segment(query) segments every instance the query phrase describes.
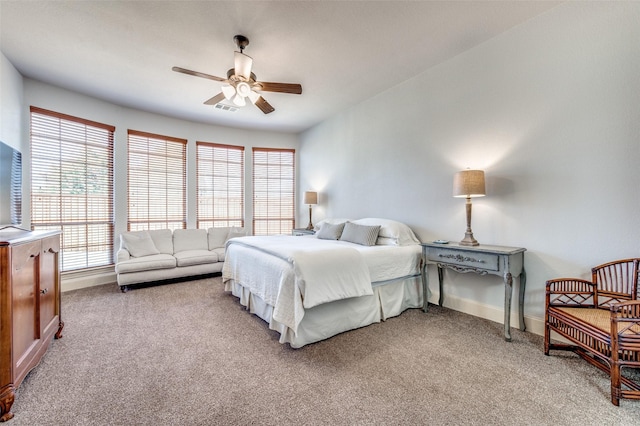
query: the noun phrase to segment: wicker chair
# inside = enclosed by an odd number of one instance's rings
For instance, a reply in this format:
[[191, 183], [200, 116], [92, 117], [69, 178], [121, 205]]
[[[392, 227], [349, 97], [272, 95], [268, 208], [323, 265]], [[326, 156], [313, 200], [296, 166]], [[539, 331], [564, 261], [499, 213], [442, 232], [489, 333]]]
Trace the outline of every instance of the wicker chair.
[[[611, 381], [611, 402], [618, 407], [620, 398], [635, 399], [640, 400], [640, 383], [622, 375], [622, 368], [640, 368], [640, 289], [638, 284], [640, 258], [615, 261], [594, 267], [592, 271], [592, 281], [572, 278], [564, 278], [549, 280], [546, 284], [545, 328], [544, 353], [548, 356], [551, 349], [573, 351], [592, 364], [609, 374]], [[551, 342], [551, 331], [568, 340], [571, 344]]]

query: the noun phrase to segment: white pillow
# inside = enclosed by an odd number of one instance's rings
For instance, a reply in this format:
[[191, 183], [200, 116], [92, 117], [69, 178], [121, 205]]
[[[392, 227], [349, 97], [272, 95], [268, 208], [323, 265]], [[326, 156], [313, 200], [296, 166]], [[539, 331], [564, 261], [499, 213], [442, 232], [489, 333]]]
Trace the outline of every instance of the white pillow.
[[380, 228], [380, 225], [370, 226], [362, 225], [349, 222], [344, 224], [344, 228], [340, 237], [340, 241], [345, 241], [367, 246], [372, 246], [376, 244]]
[[[377, 244], [380, 245], [401, 245], [399, 246], [420, 244], [420, 242], [411, 229], [405, 224], [393, 220], [376, 218], [364, 218], [353, 221], [353, 223], [370, 226], [375, 225], [381, 225]], [[380, 237], [384, 238], [381, 241]]]
[[345, 223], [349, 221], [350, 221], [350, 219], [338, 218], [328, 218], [322, 220], [314, 225], [314, 229], [316, 232], [319, 231], [324, 223], [335, 224]]
[[130, 253], [132, 257], [140, 257], [158, 254], [160, 254], [159, 250], [156, 247], [150, 235], [147, 231], [135, 231], [121, 234], [121, 239], [123, 247]]
[[339, 240], [342, 234], [343, 230], [345, 226], [345, 223], [333, 224], [326, 222], [322, 224], [320, 229], [317, 234], [317, 238], [320, 239], [335, 240]]

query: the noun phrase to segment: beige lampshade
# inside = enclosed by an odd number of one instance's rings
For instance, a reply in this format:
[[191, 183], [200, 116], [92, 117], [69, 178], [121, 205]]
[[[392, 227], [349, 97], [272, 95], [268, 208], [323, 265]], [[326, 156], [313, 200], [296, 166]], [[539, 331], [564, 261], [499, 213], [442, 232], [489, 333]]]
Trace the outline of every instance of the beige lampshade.
[[305, 192], [304, 193], [304, 204], [313, 205], [317, 204], [318, 196], [317, 192], [307, 191]]
[[480, 170], [466, 170], [455, 173], [454, 177], [453, 188], [453, 197], [480, 197], [485, 195], [485, 182], [484, 171]]

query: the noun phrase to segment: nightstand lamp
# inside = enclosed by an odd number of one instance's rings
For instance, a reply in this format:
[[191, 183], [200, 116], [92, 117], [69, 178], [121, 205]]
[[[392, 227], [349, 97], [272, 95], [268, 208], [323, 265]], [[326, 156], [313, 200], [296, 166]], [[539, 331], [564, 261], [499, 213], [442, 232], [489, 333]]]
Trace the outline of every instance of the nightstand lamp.
[[317, 204], [318, 196], [318, 192], [306, 191], [304, 194], [304, 203], [309, 205], [309, 223], [307, 227], [306, 228], [307, 230], [311, 230], [313, 229], [312, 218], [312, 205], [316, 205]]
[[466, 230], [464, 239], [460, 241], [459, 245], [468, 246], [475, 246], [479, 245], [478, 241], [474, 238], [471, 228], [471, 215], [472, 209], [471, 198], [485, 196], [485, 184], [484, 171], [480, 170], [466, 170], [458, 172], [454, 175], [453, 192], [453, 197], [466, 197]]

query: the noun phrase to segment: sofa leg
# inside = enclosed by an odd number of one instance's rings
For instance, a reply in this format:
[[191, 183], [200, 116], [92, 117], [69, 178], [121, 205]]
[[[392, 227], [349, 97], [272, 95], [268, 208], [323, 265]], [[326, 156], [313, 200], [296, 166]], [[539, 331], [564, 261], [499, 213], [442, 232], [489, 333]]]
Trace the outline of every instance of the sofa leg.
[[122, 293], [125, 293], [129, 291], [129, 287], [125, 285], [126, 286], [121, 286], [120, 289]]

